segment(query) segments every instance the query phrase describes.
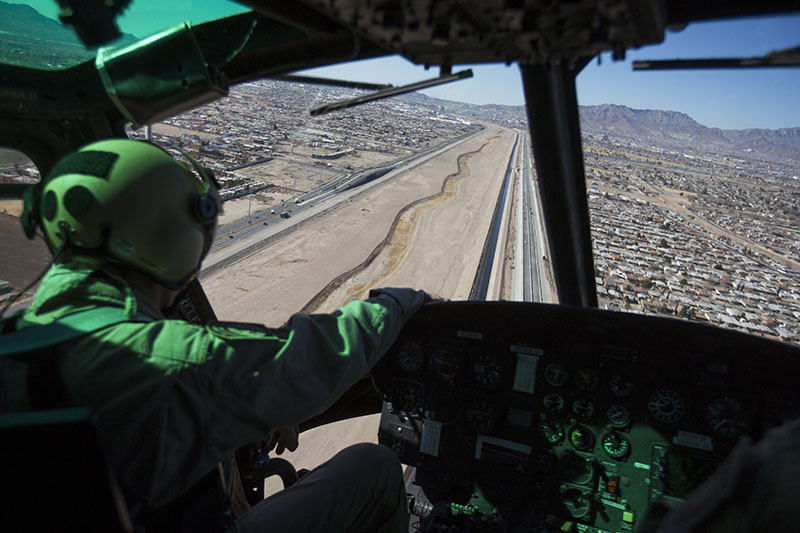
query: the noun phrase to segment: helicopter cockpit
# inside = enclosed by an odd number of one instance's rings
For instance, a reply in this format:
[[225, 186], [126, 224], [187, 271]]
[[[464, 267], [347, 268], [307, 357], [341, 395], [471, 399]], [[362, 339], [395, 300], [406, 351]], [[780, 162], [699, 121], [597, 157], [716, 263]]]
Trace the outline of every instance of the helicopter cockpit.
[[[137, 1], [75, 2], [60, 0], [62, 23], [72, 27], [80, 39], [60, 57], [46, 52], [46, 39], [34, 41], [41, 50], [9, 35], [0, 64], [0, 145], [25, 153], [44, 176], [61, 156], [95, 139], [127, 136], [126, 127], [139, 128], [225, 97], [234, 85], [263, 78], [372, 90], [310, 111], [313, 116], [470, 77], [458, 64], [519, 63], [527, 108], [527, 117], [547, 248], [541, 255], [552, 275], [555, 305], [530, 296], [525, 302], [485, 301], [488, 275], [478, 266], [470, 300], [428, 303], [408, 324], [386, 357], [328, 410], [301, 424], [303, 431], [365, 414], [380, 413], [379, 441], [394, 450], [409, 472], [414, 529], [424, 531], [634, 531], [652, 503], [661, 499], [679, 502], [704, 482], [744, 435], [758, 441], [769, 429], [797, 418], [800, 404], [800, 347], [775, 340], [688, 321], [598, 309], [598, 296], [575, 76], [603, 51], [622, 59], [628, 50], [663, 41], [666, 29], [678, 29], [693, 21], [798, 11], [796, 3], [784, 0], [751, 3], [624, 0], [563, 2], [499, 1], [410, 2], [343, 0], [266, 1], [246, 0], [229, 4], [200, 24], [179, 24], [143, 40], [121, 33], [114, 21]], [[298, 76], [305, 69], [397, 54], [439, 72], [426, 82], [399, 87]], [[176, 309], [181, 318], [204, 323], [216, 316], [200, 281], [194, 281]], [[312, 202], [300, 197], [262, 224], [290, 217]], [[768, 65], [798, 66], [797, 50], [761, 59]], [[2, 198], [22, 197], [24, 185], [3, 183]], [[380, 178], [390, 169], [378, 167], [361, 182]]]

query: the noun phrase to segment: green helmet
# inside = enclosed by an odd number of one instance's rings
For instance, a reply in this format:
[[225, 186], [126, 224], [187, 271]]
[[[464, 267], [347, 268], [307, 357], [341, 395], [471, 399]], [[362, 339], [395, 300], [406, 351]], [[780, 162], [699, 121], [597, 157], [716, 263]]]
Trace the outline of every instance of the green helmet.
[[113, 261], [136, 268], [170, 288], [181, 288], [196, 276], [201, 262], [210, 248], [216, 229], [219, 201], [212, 174], [188, 157], [200, 176], [191, 172], [163, 149], [147, 142], [124, 139], [114, 139], [92, 143], [60, 160], [44, 180], [38, 195], [38, 219], [53, 253], [65, 245], [80, 252], [103, 256]]

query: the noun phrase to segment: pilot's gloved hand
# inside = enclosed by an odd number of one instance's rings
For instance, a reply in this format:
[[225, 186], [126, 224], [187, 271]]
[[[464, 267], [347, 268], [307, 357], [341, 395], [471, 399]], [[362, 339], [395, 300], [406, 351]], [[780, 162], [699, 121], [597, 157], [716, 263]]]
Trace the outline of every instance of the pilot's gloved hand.
[[428, 295], [424, 291], [407, 288], [379, 288], [370, 290], [368, 298], [380, 300], [388, 297], [399, 305], [403, 317], [405, 322], [412, 315], [421, 308], [423, 303], [427, 301]]
[[447, 301], [435, 294], [424, 291], [407, 288], [377, 288], [372, 290], [368, 293], [370, 298], [376, 298], [384, 295], [389, 296], [399, 303], [405, 314], [409, 315], [419, 310], [423, 303], [438, 301]]
[[271, 452], [274, 448], [279, 456], [287, 449], [292, 452], [297, 449], [299, 440], [299, 426], [284, 426], [286, 427], [275, 428], [270, 434], [266, 444], [266, 451]]
[[426, 290], [426, 296], [424, 301], [425, 303], [434, 302], [444, 302], [449, 301], [449, 299], [441, 297], [441, 296], [435, 293], [427, 292]]

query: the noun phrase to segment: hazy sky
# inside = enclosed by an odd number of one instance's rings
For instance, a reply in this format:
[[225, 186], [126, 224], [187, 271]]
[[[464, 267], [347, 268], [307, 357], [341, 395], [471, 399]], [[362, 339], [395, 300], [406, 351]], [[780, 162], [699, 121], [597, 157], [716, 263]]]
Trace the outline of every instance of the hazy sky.
[[[677, 33], [668, 32], [664, 43], [629, 51], [625, 61], [613, 62], [608, 54], [603, 54], [601, 65], [594, 61], [577, 77], [578, 101], [583, 105], [614, 103], [641, 109], [664, 109], [684, 112], [704, 125], [726, 129], [800, 127], [800, 67], [729, 70], [632, 72], [632, 59], [659, 59], [760, 56], [773, 50], [800, 46], [800, 14], [789, 17], [756, 19], [694, 24]], [[525, 103], [518, 66], [493, 65], [489, 66], [466, 65], [453, 69], [472, 68], [475, 77], [422, 92], [435, 97], [481, 104], [492, 103], [519, 105]], [[381, 81], [400, 84], [436, 76], [436, 70], [425, 71], [402, 58], [386, 58], [308, 71], [320, 75], [366, 81]]]
[[[629, 52], [625, 61], [612, 62], [608, 53], [603, 55], [601, 66], [594, 60], [579, 76], [577, 82], [579, 103], [585, 105], [612, 103], [643, 109], [664, 109], [684, 112], [702, 124], [726, 129], [800, 127], [800, 67], [732, 70], [632, 72], [632, 59], [658, 59], [759, 56], [773, 50], [800, 46], [800, 14], [792, 16], [693, 24], [680, 33], [668, 33], [664, 43]], [[183, 0], [169, 2], [164, 0], [135, 0], [120, 21], [122, 30], [141, 37], [189, 18], [198, 23], [247, 8], [231, 1]], [[474, 78], [422, 91], [429, 96], [481, 104], [491, 103], [521, 105], [524, 101], [519, 70], [516, 65], [463, 65], [453, 69], [473, 68]], [[352, 63], [310, 71], [314, 75], [400, 85], [432, 77], [439, 73], [434, 69], [427, 71], [398, 56]], [[57, 9], [54, 0], [30, 0], [25, 3], [56, 19]]]

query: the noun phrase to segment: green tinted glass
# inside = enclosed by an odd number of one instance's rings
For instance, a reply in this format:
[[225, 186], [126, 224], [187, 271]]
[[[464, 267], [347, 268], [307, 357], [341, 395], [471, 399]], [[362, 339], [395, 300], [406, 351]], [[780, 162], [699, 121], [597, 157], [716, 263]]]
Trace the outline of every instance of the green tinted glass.
[[[0, 63], [47, 69], [60, 69], [69, 67], [91, 59], [95, 56], [95, 50], [86, 48], [78, 38], [73, 28], [59, 22], [59, 7], [55, 0], [31, 0], [11, 3], [0, 0]], [[247, 11], [249, 7], [227, 0], [135, 0], [116, 20], [122, 35], [108, 46], [124, 46], [175, 25], [187, 21], [197, 24]]]

